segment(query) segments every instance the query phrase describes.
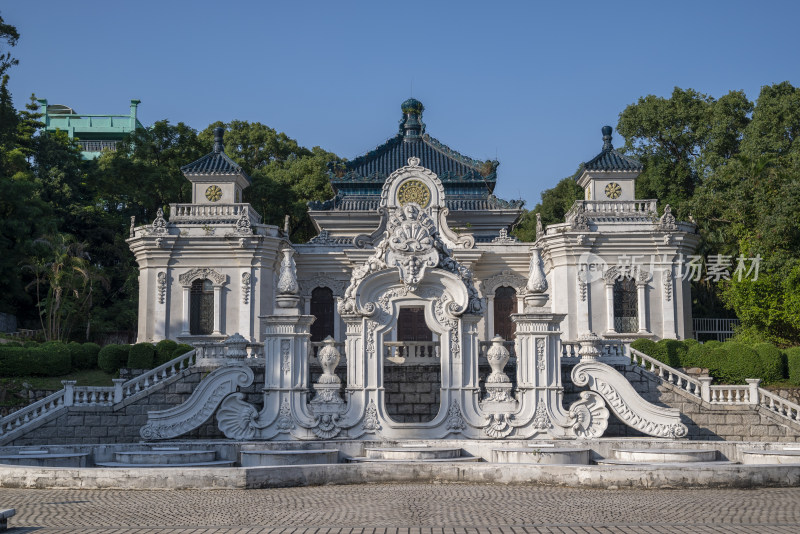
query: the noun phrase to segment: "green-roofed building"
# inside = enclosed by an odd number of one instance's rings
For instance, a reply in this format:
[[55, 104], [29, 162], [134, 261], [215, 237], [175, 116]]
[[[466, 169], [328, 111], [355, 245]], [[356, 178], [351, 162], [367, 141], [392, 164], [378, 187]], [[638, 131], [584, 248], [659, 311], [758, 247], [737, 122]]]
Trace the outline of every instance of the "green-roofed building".
[[59, 130], [66, 132], [71, 139], [76, 139], [81, 145], [83, 158], [87, 160], [97, 158], [106, 150], [115, 151], [118, 143], [131, 133], [138, 129], [145, 129], [137, 117], [137, 110], [141, 100], [131, 99], [129, 115], [117, 115], [79, 114], [73, 109], [67, 106], [58, 104], [50, 105], [46, 99], [38, 99], [41, 109], [46, 131], [51, 132]]

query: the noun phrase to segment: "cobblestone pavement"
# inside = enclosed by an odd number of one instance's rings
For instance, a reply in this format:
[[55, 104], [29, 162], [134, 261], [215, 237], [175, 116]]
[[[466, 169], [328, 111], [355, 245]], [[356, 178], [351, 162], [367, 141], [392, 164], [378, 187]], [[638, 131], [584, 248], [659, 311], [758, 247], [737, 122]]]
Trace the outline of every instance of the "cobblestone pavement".
[[544, 533], [619, 533], [634, 534], [657, 533], [800, 533], [800, 488], [766, 488], [747, 490], [608, 490], [465, 484], [382, 484], [258, 490], [180, 491], [48, 490], [0, 489], [0, 508], [17, 508], [17, 515], [10, 519], [10, 533], [152, 533], [165, 534], [248, 533], [266, 532], [273, 533], [305, 532], [319, 534], [355, 533], [408, 534], [446, 534], [496, 532], [507, 534]]

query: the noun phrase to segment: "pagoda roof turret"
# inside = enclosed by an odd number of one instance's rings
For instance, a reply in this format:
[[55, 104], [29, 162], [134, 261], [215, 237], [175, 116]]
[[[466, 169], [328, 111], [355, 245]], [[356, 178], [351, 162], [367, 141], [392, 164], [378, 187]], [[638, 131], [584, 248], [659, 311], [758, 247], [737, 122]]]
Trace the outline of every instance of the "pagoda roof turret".
[[214, 129], [215, 139], [214, 147], [212, 152], [180, 168], [184, 175], [188, 178], [191, 176], [202, 176], [235, 175], [240, 176], [246, 179], [248, 183], [252, 183], [251, 178], [245, 173], [241, 167], [225, 154], [223, 140], [224, 131], [221, 127]]
[[602, 131], [604, 144], [601, 153], [583, 164], [583, 168], [588, 171], [642, 171], [643, 165], [637, 160], [623, 155], [616, 151], [612, 144], [612, 126], [603, 126]]

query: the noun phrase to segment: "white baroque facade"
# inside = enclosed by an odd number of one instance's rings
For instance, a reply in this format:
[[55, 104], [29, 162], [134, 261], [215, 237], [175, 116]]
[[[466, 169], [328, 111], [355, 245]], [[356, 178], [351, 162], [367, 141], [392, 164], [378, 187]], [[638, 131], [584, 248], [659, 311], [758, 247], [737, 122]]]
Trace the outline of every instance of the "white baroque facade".
[[[265, 366], [263, 406], [246, 403], [234, 387], [214, 402], [190, 401], [205, 408], [217, 402], [219, 429], [235, 439], [319, 439], [373, 437], [407, 438], [460, 436], [476, 438], [597, 437], [606, 429], [610, 407], [621, 420], [657, 437], [684, 435], [676, 412], [646, 404], [611, 366], [619, 342], [639, 338], [683, 338], [690, 335], [690, 288], [680, 275], [680, 258], [692, 253], [698, 242], [694, 225], [676, 222], [668, 207], [659, 218], [655, 200], [635, 200], [634, 185], [641, 166], [613, 150], [610, 128], [605, 127], [603, 152], [585, 164], [579, 182], [587, 196], [573, 205], [564, 223], [538, 229], [535, 243], [522, 243], [507, 234], [521, 213], [521, 204], [494, 198], [497, 162], [480, 162], [464, 157], [425, 134], [421, 102], [405, 101], [399, 134], [375, 151], [330, 170], [336, 198], [310, 205], [310, 214], [320, 233], [307, 244], [292, 244], [285, 229], [261, 223], [260, 216], [240, 198], [250, 179], [224, 154], [222, 132], [216, 132], [215, 151], [182, 169], [193, 185], [193, 203], [170, 205], [169, 222], [159, 213], [152, 225], [133, 227], [128, 241], [140, 267], [139, 342], [169, 338], [192, 343], [217, 341], [237, 333], [264, 352], [248, 364]], [[167, 414], [151, 414], [145, 438], [171, 437], [167, 428], [182, 428], [190, 408]], [[573, 382], [590, 388], [570, 407], [562, 406], [561, 364], [574, 362]], [[422, 369], [419, 381], [437, 384], [430, 391], [401, 394], [388, 386], [408, 369]], [[214, 375], [213, 380], [247, 387], [254, 376], [231, 367]], [[312, 366], [322, 368], [316, 382], [311, 381]], [[339, 364], [344, 381], [333, 373]]]

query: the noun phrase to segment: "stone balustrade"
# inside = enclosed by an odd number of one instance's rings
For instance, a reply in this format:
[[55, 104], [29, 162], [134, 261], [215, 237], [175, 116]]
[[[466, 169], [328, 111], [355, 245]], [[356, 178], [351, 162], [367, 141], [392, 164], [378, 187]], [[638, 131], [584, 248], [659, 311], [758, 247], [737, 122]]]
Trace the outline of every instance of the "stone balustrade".
[[410, 365], [415, 365], [438, 364], [440, 360], [439, 347], [439, 343], [431, 341], [399, 341], [395, 342], [387, 341], [384, 344], [385, 358], [394, 363]]
[[12, 413], [7, 416], [0, 419], [0, 436], [25, 425], [32, 421], [43, 417], [59, 410], [65, 406], [65, 390], [63, 389], [55, 393]]
[[170, 204], [170, 211], [169, 222], [174, 223], [199, 224], [235, 224], [241, 216], [243, 209], [247, 207], [247, 214], [251, 224], [261, 224], [261, 217], [251, 205], [247, 203], [227, 204], [216, 204]]
[[[625, 344], [622, 340], [603, 339], [599, 342], [601, 349], [601, 358], [621, 357], [625, 357]], [[565, 341], [561, 340], [559, 350], [562, 358], [580, 358], [579, 350], [581, 345], [576, 341]]]
[[762, 388], [757, 389], [758, 398], [757, 402], [762, 406], [780, 415], [796, 421], [800, 422], [800, 405], [783, 398], [769, 391]]

